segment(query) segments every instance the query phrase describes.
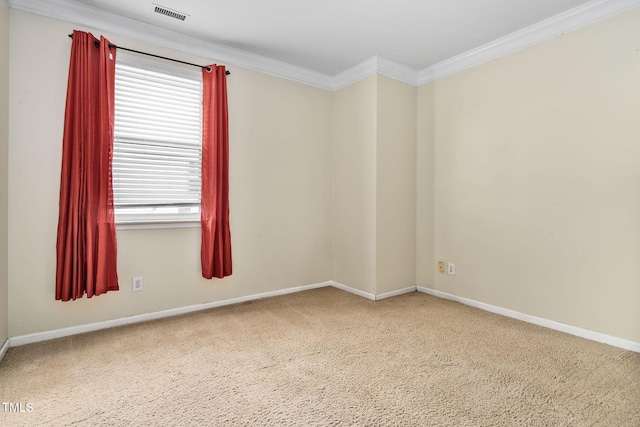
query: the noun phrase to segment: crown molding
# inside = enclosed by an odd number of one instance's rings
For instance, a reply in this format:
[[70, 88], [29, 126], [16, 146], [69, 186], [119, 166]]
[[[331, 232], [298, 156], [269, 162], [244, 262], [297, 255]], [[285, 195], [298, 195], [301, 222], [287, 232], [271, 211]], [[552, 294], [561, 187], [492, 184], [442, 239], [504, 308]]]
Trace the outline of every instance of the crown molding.
[[422, 85], [493, 60], [634, 8], [640, 5], [640, 0], [595, 0], [530, 26], [421, 70], [416, 71], [406, 66], [378, 56], [372, 57], [336, 75], [332, 76], [238, 49], [210, 42], [111, 13], [69, 0], [6, 0], [11, 8], [40, 15], [162, 47], [271, 75], [328, 90], [337, 90], [376, 73], [416, 86]]
[[94, 7], [66, 0], [7, 0], [11, 8], [98, 30], [161, 47], [167, 48], [236, 66], [283, 78], [324, 89], [332, 90], [333, 80], [331, 76], [241, 50], [222, 45], [204, 41], [200, 39], [145, 23], [129, 18], [103, 11]]
[[490, 61], [550, 39], [629, 10], [640, 5], [640, 0], [594, 0], [583, 5], [579, 6], [508, 35], [419, 71], [418, 73], [417, 86], [422, 85]]
[[418, 86], [418, 71], [399, 63], [387, 59], [382, 57], [378, 57], [378, 67], [377, 72], [386, 76], [406, 83], [414, 86]]
[[331, 90], [337, 90], [350, 85], [358, 81], [377, 73], [378, 69], [378, 56], [374, 56], [332, 77], [332, 81]]
[[337, 90], [370, 76], [374, 74], [381, 74], [386, 76], [406, 83], [417, 87], [418, 76], [418, 72], [406, 66], [379, 56], [374, 56], [356, 65], [333, 77], [332, 90]]

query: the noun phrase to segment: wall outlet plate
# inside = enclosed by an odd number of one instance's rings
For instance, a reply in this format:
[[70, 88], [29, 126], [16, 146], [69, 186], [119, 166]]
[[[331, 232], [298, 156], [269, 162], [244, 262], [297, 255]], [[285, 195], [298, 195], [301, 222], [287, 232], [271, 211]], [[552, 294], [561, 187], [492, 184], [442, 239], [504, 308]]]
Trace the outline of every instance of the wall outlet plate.
[[439, 273], [445, 273], [445, 263], [443, 262], [438, 262], [438, 269]]
[[132, 290], [133, 292], [142, 291], [143, 289], [143, 276], [137, 276], [132, 278]]
[[450, 275], [455, 275], [456, 273], [456, 267], [454, 263], [447, 263], [447, 274]]

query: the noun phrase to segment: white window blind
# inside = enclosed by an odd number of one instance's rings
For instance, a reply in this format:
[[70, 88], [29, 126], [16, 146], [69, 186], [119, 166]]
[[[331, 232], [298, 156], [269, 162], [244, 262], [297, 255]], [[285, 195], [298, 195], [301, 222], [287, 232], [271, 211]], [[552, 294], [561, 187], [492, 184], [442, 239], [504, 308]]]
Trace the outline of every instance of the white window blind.
[[199, 219], [201, 182], [201, 155], [202, 85], [199, 71], [176, 69], [169, 72], [165, 65], [161, 70], [157, 63], [133, 62], [118, 58], [116, 65], [115, 92], [115, 113], [113, 175], [114, 201], [117, 223], [191, 221]]

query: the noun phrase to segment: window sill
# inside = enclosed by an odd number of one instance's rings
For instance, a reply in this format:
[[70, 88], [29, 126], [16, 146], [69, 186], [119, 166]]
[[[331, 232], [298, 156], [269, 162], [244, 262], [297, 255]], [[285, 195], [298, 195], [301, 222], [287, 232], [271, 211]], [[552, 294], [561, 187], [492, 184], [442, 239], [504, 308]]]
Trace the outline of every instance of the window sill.
[[164, 229], [187, 228], [199, 228], [201, 225], [199, 220], [192, 220], [190, 221], [160, 221], [120, 222], [116, 222], [116, 230], [150, 229]]

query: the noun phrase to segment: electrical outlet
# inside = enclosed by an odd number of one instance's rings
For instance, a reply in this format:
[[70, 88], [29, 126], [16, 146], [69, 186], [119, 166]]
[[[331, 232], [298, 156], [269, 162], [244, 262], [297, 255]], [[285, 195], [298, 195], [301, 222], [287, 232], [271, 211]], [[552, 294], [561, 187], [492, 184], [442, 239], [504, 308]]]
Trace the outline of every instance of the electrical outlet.
[[142, 291], [143, 289], [143, 276], [132, 277], [132, 290], [133, 292]]
[[454, 263], [447, 263], [447, 274], [450, 275], [456, 275], [456, 267]]
[[445, 273], [445, 263], [443, 262], [438, 262], [438, 269], [439, 273]]

